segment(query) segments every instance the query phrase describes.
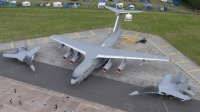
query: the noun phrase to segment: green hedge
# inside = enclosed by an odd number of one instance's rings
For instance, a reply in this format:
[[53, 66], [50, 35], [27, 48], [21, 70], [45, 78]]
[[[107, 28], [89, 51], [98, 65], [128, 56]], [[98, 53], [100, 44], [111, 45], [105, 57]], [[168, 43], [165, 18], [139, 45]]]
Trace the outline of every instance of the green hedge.
[[192, 9], [199, 9], [200, 11], [200, 0], [181, 0], [186, 3], [190, 6], [191, 6]]

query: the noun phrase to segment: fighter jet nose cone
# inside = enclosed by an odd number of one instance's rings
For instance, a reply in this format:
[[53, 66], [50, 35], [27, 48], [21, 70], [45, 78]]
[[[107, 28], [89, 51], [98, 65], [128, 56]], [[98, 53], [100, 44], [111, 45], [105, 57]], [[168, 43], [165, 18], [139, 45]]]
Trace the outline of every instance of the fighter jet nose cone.
[[34, 71], [35, 71], [35, 67], [32, 65], [29, 67]]
[[135, 91], [130, 94], [128, 95], [136, 95], [140, 93], [137, 91]]
[[71, 79], [71, 84], [76, 84], [76, 81], [73, 79]]

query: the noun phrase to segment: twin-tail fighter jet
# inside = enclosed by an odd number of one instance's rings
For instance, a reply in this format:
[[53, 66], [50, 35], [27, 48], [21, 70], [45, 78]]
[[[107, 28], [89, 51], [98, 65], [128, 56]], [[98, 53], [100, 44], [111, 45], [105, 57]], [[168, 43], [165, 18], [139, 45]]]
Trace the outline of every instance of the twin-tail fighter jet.
[[126, 60], [129, 59], [135, 59], [142, 60], [141, 63], [144, 63], [144, 59], [145, 60], [168, 61], [169, 59], [166, 57], [157, 56], [150, 54], [140, 53], [136, 52], [132, 52], [113, 48], [115, 45], [120, 43], [123, 41], [123, 37], [121, 35], [121, 26], [122, 14], [125, 13], [140, 13], [141, 11], [120, 10], [106, 6], [105, 7], [107, 8], [115, 12], [116, 12], [117, 17], [113, 31], [106, 39], [101, 45], [97, 45], [91, 44], [69, 39], [62, 36], [56, 35], [52, 35], [50, 38], [61, 43], [61, 45], [57, 48], [59, 49], [65, 46], [71, 47], [68, 51], [63, 57], [65, 60], [71, 56], [74, 52], [74, 50], [78, 51], [75, 55], [70, 61], [71, 65], [78, 61], [79, 58], [80, 60], [81, 54], [85, 54], [85, 58], [82, 63], [77, 66], [72, 75], [71, 82], [71, 84], [78, 84], [89, 76], [93, 70], [102, 66], [105, 65], [102, 70], [106, 72], [109, 70], [112, 65], [112, 59], [116, 58], [119, 59], [123, 59], [123, 60], [117, 69], [117, 72], [121, 72], [125, 66], [126, 64]]
[[181, 101], [184, 101], [192, 99], [188, 96], [183, 94], [186, 93], [187, 93], [191, 95], [195, 95], [191, 90], [191, 85], [188, 84], [188, 80], [182, 81], [182, 74], [181, 72], [172, 80], [170, 79], [172, 78], [171, 74], [165, 75], [165, 76], [162, 81], [159, 85], [156, 85], [148, 86], [137, 91], [135, 91], [132, 93], [128, 95], [135, 95], [147, 93], [155, 94], [166, 95], [173, 96], [181, 99]]
[[7, 54], [3, 54], [4, 59], [5, 57], [8, 58], [15, 58], [22, 62], [24, 62], [29, 65], [32, 70], [35, 71], [35, 68], [32, 62], [33, 58], [34, 60], [35, 54], [40, 48], [39, 46], [34, 48], [35, 49], [29, 50], [27, 46], [27, 45], [25, 40], [25, 47], [20, 47], [16, 48], [14, 43], [15, 50], [10, 52]]

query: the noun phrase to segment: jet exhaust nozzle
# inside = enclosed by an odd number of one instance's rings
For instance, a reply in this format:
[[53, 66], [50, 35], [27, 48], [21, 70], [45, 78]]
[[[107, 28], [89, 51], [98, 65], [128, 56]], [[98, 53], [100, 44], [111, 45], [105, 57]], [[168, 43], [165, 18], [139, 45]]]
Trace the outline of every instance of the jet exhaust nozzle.
[[74, 52], [72, 48], [70, 48], [67, 53], [63, 56], [64, 61], [65, 60], [70, 57], [71, 57]]
[[112, 60], [110, 58], [106, 65], [102, 68], [103, 72], [107, 72], [110, 68], [112, 65]]
[[70, 61], [70, 65], [71, 63], [72, 65], [78, 61], [81, 57], [81, 55], [79, 51]]
[[116, 71], [119, 73], [123, 70], [126, 65], [126, 60], [123, 60], [119, 66], [117, 67]]

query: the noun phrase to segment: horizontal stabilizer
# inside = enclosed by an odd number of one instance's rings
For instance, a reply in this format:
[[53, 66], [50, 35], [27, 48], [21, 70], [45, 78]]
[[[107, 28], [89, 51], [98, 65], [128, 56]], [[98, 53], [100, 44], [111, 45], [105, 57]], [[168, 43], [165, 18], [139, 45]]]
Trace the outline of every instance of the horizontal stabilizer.
[[191, 90], [185, 89], [183, 91], [191, 95], [195, 95]]
[[127, 10], [114, 8], [107, 6], [104, 7], [115, 12], [118, 14], [119, 13], [139, 13], [143, 11], [137, 11], [131, 10]]

